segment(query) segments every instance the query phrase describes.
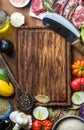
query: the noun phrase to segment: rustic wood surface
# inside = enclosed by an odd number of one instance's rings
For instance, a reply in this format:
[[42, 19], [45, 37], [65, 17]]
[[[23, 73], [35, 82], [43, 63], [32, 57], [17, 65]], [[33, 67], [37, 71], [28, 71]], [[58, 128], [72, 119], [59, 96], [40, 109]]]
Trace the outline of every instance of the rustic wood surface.
[[70, 104], [70, 84], [69, 86], [71, 76], [70, 73], [71, 57], [71, 53], [70, 44], [68, 43], [66, 43], [66, 41], [58, 35], [50, 30], [42, 28], [37, 28], [33, 29], [29, 28], [23, 29], [18, 29], [18, 46], [18, 77], [19, 83], [22, 85], [23, 89], [32, 94], [33, 96], [34, 97], [38, 95], [46, 95], [50, 97], [51, 102], [45, 105], [52, 106], [60, 105], [65, 106], [71, 105]]
[[[55, 100], [60, 105], [60, 96], [59, 96], [62, 92], [62, 98], [61, 100], [65, 103], [61, 105], [70, 105], [70, 92], [69, 86], [70, 78], [72, 79], [74, 77], [70, 77], [71, 70], [70, 72], [70, 65], [76, 60], [80, 58], [84, 58], [84, 56], [62, 38], [62, 37], [55, 33], [50, 30], [46, 29], [45, 28], [40, 20], [30, 17], [29, 16], [29, 9], [30, 5], [24, 8], [16, 8], [11, 5], [8, 0], [1, 0], [0, 3], [0, 8], [1, 8], [6, 11], [8, 15], [10, 15], [14, 12], [20, 12], [24, 14], [26, 22], [24, 26], [20, 29], [16, 29], [12, 27], [10, 29], [6, 34], [0, 34], [0, 39], [4, 39], [12, 41], [14, 45], [14, 49], [13, 56], [9, 57], [3, 54], [16, 79], [22, 87], [24, 89], [30, 92], [34, 95], [34, 96], [38, 94], [37, 91], [41, 94], [47, 94], [52, 100], [53, 101]], [[15, 109], [17, 109], [16, 103], [15, 102], [13, 97], [14, 110]], [[67, 93], [67, 89], [69, 89], [68, 91], [69, 93]], [[56, 83], [55, 79], [56, 81], [57, 79], [57, 85]], [[54, 92], [55, 88], [56, 90], [54, 94]], [[51, 38], [52, 35], [52, 40]], [[54, 61], [56, 60], [57, 62]], [[33, 92], [32, 90], [33, 87]]]

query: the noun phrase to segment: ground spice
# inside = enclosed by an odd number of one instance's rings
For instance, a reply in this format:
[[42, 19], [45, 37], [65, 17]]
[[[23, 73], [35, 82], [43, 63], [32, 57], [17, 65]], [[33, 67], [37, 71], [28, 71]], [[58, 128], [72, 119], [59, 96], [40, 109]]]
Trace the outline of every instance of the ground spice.
[[0, 116], [2, 116], [9, 112], [10, 108], [10, 105], [8, 100], [4, 98], [0, 98]]

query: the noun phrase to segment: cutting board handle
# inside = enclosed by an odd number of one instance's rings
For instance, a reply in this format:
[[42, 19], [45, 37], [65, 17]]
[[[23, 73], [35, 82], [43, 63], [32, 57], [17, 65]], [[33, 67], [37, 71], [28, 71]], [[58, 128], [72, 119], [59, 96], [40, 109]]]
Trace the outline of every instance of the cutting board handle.
[[78, 40], [77, 40], [71, 44], [80, 52], [80, 53], [84, 55], [84, 46], [79, 38]]

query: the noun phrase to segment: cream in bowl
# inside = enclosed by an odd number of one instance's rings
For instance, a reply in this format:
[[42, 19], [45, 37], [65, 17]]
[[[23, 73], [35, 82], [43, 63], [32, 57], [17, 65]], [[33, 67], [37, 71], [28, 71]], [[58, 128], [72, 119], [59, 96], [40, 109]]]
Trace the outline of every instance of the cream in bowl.
[[84, 130], [84, 120], [81, 118], [77, 116], [68, 116], [64, 117], [58, 120], [54, 125], [52, 129], [53, 130]]
[[31, 0], [9, 0], [10, 3], [14, 6], [18, 8], [24, 7], [28, 5], [30, 1]]

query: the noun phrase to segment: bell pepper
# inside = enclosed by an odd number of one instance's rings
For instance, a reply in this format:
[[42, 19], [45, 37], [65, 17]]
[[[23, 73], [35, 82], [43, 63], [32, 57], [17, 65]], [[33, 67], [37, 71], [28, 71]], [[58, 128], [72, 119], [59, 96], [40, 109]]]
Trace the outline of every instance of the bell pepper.
[[32, 124], [32, 130], [52, 130], [53, 122], [49, 120], [45, 119], [47, 120], [35, 120]]
[[71, 88], [76, 91], [84, 91], [84, 78], [78, 78], [74, 79], [71, 83]]
[[77, 77], [84, 77], [84, 59], [80, 59], [76, 61], [72, 64], [71, 68], [72, 66], [72, 74]]

